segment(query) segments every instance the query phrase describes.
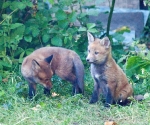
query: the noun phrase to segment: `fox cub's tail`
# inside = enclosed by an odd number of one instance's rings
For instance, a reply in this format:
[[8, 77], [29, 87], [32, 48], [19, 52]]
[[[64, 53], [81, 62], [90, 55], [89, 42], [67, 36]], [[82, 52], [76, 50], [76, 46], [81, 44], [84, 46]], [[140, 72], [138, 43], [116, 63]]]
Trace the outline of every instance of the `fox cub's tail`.
[[76, 83], [75, 84], [77, 85], [75, 85], [78, 91], [78, 93], [82, 93], [83, 95], [84, 91], [84, 66], [81, 60], [79, 59], [81, 58], [75, 58], [73, 61], [74, 67], [76, 78]]

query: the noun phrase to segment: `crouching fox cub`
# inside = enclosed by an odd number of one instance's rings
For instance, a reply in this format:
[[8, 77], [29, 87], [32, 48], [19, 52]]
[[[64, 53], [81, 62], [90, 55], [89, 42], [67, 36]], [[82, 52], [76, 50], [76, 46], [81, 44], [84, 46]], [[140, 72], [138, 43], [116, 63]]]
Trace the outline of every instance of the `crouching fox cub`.
[[127, 100], [128, 97], [132, 96], [133, 93], [132, 86], [129, 84], [126, 76], [122, 70], [116, 63], [112, 57], [111, 52], [111, 48], [109, 39], [106, 37], [102, 39], [97, 39], [99, 38], [94, 39], [94, 38], [89, 32], [88, 35], [88, 44], [89, 42], [88, 49], [88, 54], [87, 59], [86, 57], [87, 62], [91, 63], [91, 74], [94, 80], [94, 90], [91, 98], [90, 103], [94, 103], [97, 102], [100, 94], [103, 94], [106, 100], [105, 106], [109, 106], [109, 104], [117, 103], [121, 104], [125, 104]]
[[39, 83], [43, 85], [44, 87], [44, 93], [46, 94], [50, 94], [50, 89], [52, 88], [51, 77], [55, 74], [62, 78], [63, 79], [68, 81], [72, 83], [73, 87], [73, 95], [77, 93], [83, 93], [84, 89], [84, 67], [82, 62], [80, 58], [74, 51], [63, 48], [57, 47], [44, 47], [36, 50], [24, 59], [24, 60], [21, 67], [21, 72], [24, 78], [28, 81], [29, 85], [29, 97], [31, 98], [35, 95], [36, 89], [36, 84]]

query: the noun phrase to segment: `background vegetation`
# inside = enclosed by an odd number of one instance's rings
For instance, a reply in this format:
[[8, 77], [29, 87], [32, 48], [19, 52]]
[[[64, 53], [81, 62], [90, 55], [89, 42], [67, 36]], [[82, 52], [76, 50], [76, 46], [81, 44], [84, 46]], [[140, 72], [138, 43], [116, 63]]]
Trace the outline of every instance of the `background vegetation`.
[[[122, 33], [131, 31], [127, 28], [123, 29], [111, 36], [109, 36], [112, 42], [113, 52], [112, 52], [115, 59], [126, 73], [131, 84], [133, 85], [135, 94], [145, 94], [146, 99], [142, 102], [133, 101], [130, 106], [122, 107], [115, 105], [109, 109], [105, 109], [100, 101], [94, 105], [89, 105], [88, 103], [93, 87], [93, 81], [90, 76], [89, 65], [85, 62], [87, 45], [87, 30], [99, 38], [99, 34], [103, 34], [101, 37], [105, 36], [106, 32], [100, 22], [96, 23], [89, 23], [88, 20], [89, 15], [96, 15], [97, 13], [93, 11], [85, 11], [85, 8], [94, 8], [94, 6], [84, 6], [85, 0], [58, 0], [57, 2], [53, 0], [48, 0], [50, 4], [47, 4], [47, 1], [39, 0], [36, 3], [36, 0], [21, 0], [16, 1], [12, 0], [4, 0], [0, 2], [0, 28], [0, 112], [0, 125], [18, 125], [16, 124], [23, 125], [42, 125], [49, 124], [54, 125], [58, 124], [63, 125], [85, 125], [83, 124], [103, 125], [106, 120], [115, 120], [118, 124], [125, 125], [150, 125], [149, 116], [150, 116], [149, 103], [149, 97], [150, 87], [149, 83], [150, 77], [150, 52], [144, 50], [149, 49], [150, 35], [150, 19], [149, 19], [140, 39], [136, 39], [133, 46], [124, 52], [122, 43], [123, 39]], [[85, 81], [85, 96], [79, 95], [71, 97], [71, 85], [65, 81], [62, 80], [55, 75], [52, 80], [54, 84], [52, 91], [53, 95], [49, 97], [43, 96], [42, 86], [38, 86], [38, 92], [33, 102], [27, 99], [28, 86], [26, 82], [22, 77], [20, 73], [20, 66], [24, 57], [30, 54], [34, 50], [43, 46], [59, 46], [71, 49], [77, 52], [80, 56], [86, 68]], [[150, 7], [150, 1], [145, 0], [145, 3]], [[138, 46], [141, 51], [135, 51], [135, 46]], [[113, 42], [111, 38], [116, 38], [118, 42]]]

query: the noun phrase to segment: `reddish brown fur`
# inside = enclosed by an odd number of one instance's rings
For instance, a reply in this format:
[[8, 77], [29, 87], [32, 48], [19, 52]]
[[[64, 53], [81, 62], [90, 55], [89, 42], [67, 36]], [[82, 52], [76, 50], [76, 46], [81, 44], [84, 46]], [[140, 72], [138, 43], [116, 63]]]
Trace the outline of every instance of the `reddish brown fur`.
[[106, 103], [112, 104], [114, 102], [122, 102], [124, 103], [127, 99], [128, 97], [132, 96], [133, 92], [132, 87], [128, 82], [128, 80], [126, 76], [122, 70], [116, 63], [112, 57], [111, 53], [111, 49], [110, 42], [108, 38], [98, 39], [94, 39], [94, 38], [89, 32], [88, 34], [89, 44], [88, 48], [88, 52], [87, 61], [91, 63], [91, 73], [93, 78], [95, 82], [93, 94], [91, 99], [90, 103], [93, 103], [97, 101], [100, 93], [101, 88], [103, 93], [106, 99]]
[[[32, 97], [34, 95], [30, 93], [33, 93], [35, 94], [35, 90], [33, 90], [36, 83], [40, 83], [41, 84], [47, 89], [46, 91], [51, 89], [52, 87], [51, 79], [52, 75], [55, 74], [61, 77], [62, 79], [70, 81], [73, 84], [74, 90], [73, 94], [78, 93], [83, 93], [84, 85], [83, 86], [84, 67], [80, 58], [74, 51], [63, 48], [57, 47], [45, 47], [38, 49], [25, 58], [22, 64], [21, 70], [22, 74], [24, 77], [29, 83], [29, 94], [31, 94]], [[47, 58], [52, 58], [49, 63], [46, 61], [44, 60]], [[33, 92], [30, 92], [30, 88], [31, 90]], [[53, 55], [53, 57], [50, 56]]]

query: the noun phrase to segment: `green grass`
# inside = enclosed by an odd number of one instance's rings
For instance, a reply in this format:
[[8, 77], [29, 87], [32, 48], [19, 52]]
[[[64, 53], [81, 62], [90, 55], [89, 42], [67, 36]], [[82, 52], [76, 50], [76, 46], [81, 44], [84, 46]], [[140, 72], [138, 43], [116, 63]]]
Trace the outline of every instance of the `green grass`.
[[[104, 108], [103, 104], [99, 99], [99, 102], [95, 104], [89, 104], [89, 99], [91, 95], [93, 87], [93, 80], [88, 72], [85, 79], [85, 96], [79, 95], [71, 96], [71, 85], [63, 81], [56, 77], [53, 81], [54, 84], [52, 92], [56, 92], [60, 96], [52, 97], [53, 96], [48, 97], [43, 94], [42, 86], [38, 86], [37, 95], [33, 101], [27, 100], [27, 84], [23, 84], [15, 82], [18, 81], [16, 77], [12, 77], [7, 83], [1, 83], [0, 90], [0, 125], [104, 125], [104, 122], [108, 120], [113, 120], [120, 125], [150, 125], [150, 103], [146, 100], [142, 102], [134, 102], [130, 104], [132, 105], [121, 107], [123, 106], [114, 105], [109, 108]], [[14, 78], [16, 80], [11, 80]]]

